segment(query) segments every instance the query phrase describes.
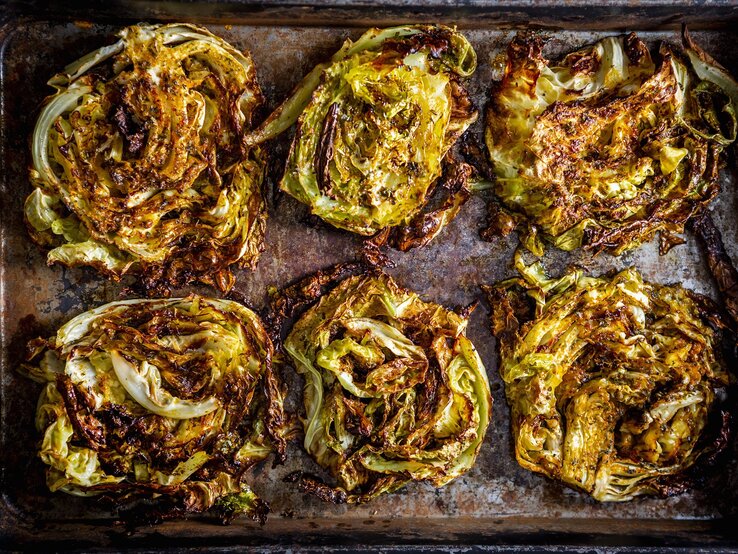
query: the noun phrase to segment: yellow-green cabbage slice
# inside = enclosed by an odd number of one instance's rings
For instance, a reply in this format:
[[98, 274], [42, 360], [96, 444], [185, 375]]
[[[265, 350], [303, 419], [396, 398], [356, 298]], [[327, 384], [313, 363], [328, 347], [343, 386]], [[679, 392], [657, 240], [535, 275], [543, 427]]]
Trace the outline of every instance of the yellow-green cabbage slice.
[[486, 124], [486, 141], [495, 176], [495, 192], [504, 209], [517, 221], [524, 245], [538, 256], [544, 251], [542, 239], [566, 251], [583, 246], [619, 254], [651, 239], [659, 231], [662, 253], [680, 242], [685, 223], [704, 209], [719, 191], [718, 171], [724, 149], [735, 141], [738, 85], [731, 76], [688, 40], [685, 56], [663, 44], [655, 61], [644, 43], [635, 34], [607, 38], [553, 62], [542, 54], [544, 42], [539, 35], [518, 35], [508, 47], [506, 67], [501, 81], [493, 86]]
[[284, 345], [298, 372], [305, 377], [304, 401], [306, 410], [304, 446], [310, 455], [337, 480], [338, 487], [328, 487], [311, 478], [301, 477], [303, 488], [335, 502], [366, 502], [385, 492], [395, 491], [413, 480], [426, 480], [438, 488], [465, 473], [473, 466], [489, 424], [492, 402], [485, 369], [473, 345], [465, 335], [467, 318], [435, 304], [422, 301], [416, 294], [399, 287], [385, 274], [349, 277], [306, 312], [293, 326]]
[[625, 501], [641, 495], [670, 495], [684, 491], [690, 483], [689, 471], [701, 460], [713, 457], [725, 445], [728, 420], [722, 406], [727, 387], [732, 380], [723, 357], [724, 324], [710, 300], [681, 287], [650, 284], [633, 268], [600, 277], [587, 277], [581, 269], [572, 269], [559, 279], [547, 279], [540, 262], [526, 267], [518, 251], [515, 264], [522, 276], [486, 288], [492, 310], [492, 330], [499, 340], [500, 370], [510, 408], [516, 458], [522, 467], [543, 474], [585, 492], [601, 501]]
[[199, 512], [215, 507], [227, 519], [242, 512], [263, 521], [269, 506], [255, 495], [243, 478], [244, 471], [273, 452], [284, 456], [284, 418], [281, 386], [272, 368], [273, 346], [256, 313], [235, 302], [193, 296], [162, 300], [129, 300], [110, 303], [79, 315], [64, 325], [48, 340], [37, 339], [31, 343], [32, 356], [25, 369], [32, 378], [46, 384], [38, 403], [36, 426], [43, 435], [39, 455], [47, 467], [48, 488], [83, 496], [105, 494], [126, 497], [156, 497], [163, 513]]
[[[471, 75], [476, 67], [476, 53], [463, 35], [445, 26], [402, 26], [386, 29], [370, 29], [355, 42], [348, 40], [329, 62], [318, 65], [304, 79], [290, 98], [256, 130], [245, 138], [248, 144], [257, 144], [275, 136], [297, 122], [297, 128], [279, 188], [310, 207], [311, 212], [335, 227], [368, 236], [388, 228], [407, 228], [425, 205], [443, 171], [443, 163], [450, 149], [478, 115], [459, 79]], [[403, 249], [425, 244], [456, 214], [469, 195], [465, 185], [447, 186], [452, 191], [445, 205], [430, 216], [433, 221], [405, 231], [395, 242]]]
[[261, 189], [266, 167], [264, 150], [244, 146], [241, 136], [250, 129], [254, 113], [263, 102], [251, 58], [204, 29], [183, 23], [158, 26], [131, 26], [122, 30], [116, 43], [93, 52], [71, 64], [48, 82], [58, 90], [43, 105], [33, 133], [31, 178], [34, 188], [25, 203], [25, 217], [33, 240], [50, 248], [47, 261], [72, 266], [87, 265], [115, 278], [132, 271], [142, 273], [150, 282], [168, 286], [199, 280], [226, 290], [234, 283], [230, 265], [254, 268], [262, 245], [267, 211]]

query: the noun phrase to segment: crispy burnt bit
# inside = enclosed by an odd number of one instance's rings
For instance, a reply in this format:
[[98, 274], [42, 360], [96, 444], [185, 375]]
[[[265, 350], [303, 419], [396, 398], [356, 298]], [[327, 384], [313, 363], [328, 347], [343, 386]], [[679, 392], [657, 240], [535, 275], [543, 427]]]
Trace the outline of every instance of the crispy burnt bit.
[[466, 306], [456, 308], [455, 311], [459, 316], [465, 320], [469, 320], [474, 311], [476, 310], [479, 305], [479, 301], [475, 300], [470, 304]]
[[693, 51], [700, 59], [707, 64], [723, 70], [725, 70], [725, 68], [697, 44], [692, 37], [687, 25], [687, 23], [682, 23], [682, 43], [685, 48]]
[[[120, 514], [116, 524], [124, 526], [128, 535], [133, 535], [143, 527], [149, 527], [161, 525], [167, 521], [176, 520], [187, 516], [188, 514], [177, 502], [170, 498], [166, 498], [154, 504], [143, 504], [123, 510]], [[116, 499], [110, 499], [111, 504], [117, 505]]]
[[522, 289], [513, 289], [509, 291], [504, 291], [498, 287], [487, 285], [480, 285], [485, 294], [490, 310], [489, 321], [492, 334], [497, 337], [502, 337], [502, 341], [506, 342], [514, 339], [523, 322], [531, 320], [534, 314], [534, 304]]
[[[507, 60], [503, 80], [498, 87], [503, 87], [514, 75], [516, 80], [523, 79], [528, 89], [533, 91], [540, 74], [536, 60], [541, 58], [546, 38], [538, 32], [517, 33], [507, 48]], [[501, 109], [507, 112], [509, 108], [498, 104], [496, 96], [492, 96], [488, 112], [494, 110]]]
[[386, 254], [382, 251], [382, 247], [387, 246], [390, 241], [390, 237], [393, 231], [391, 227], [387, 227], [362, 243], [360, 254], [361, 259], [370, 267], [379, 268], [393, 268], [397, 264]]
[[518, 218], [511, 214], [506, 210], [495, 200], [490, 200], [487, 205], [486, 225], [480, 229], [479, 234], [481, 239], [487, 242], [492, 242], [499, 237], [505, 237], [517, 229], [519, 222]]
[[625, 52], [629, 60], [633, 64], [637, 64], [647, 56], [649, 55], [648, 49], [644, 42], [639, 39], [635, 33], [631, 32], [627, 36], [625, 40]]
[[329, 106], [325, 119], [324, 118], [318, 146], [315, 152], [314, 167], [319, 187], [325, 194], [330, 195], [331, 184], [330, 171], [330, 164], [333, 158], [334, 152], [334, 143], [337, 129], [338, 113], [339, 105], [335, 102]]
[[[265, 526], [268, 515], [271, 511], [271, 507], [268, 502], [260, 498], [255, 498], [253, 502], [255, 506], [247, 515], [253, 521], [257, 523], [261, 526]], [[223, 525], [230, 525], [239, 514], [227, 503], [216, 506], [215, 511], [220, 515], [220, 523]]]
[[319, 299], [326, 291], [327, 287], [334, 285], [346, 275], [366, 269], [366, 264], [359, 262], [348, 262], [334, 265], [324, 270], [320, 270], [280, 290], [270, 291], [270, 298], [267, 312], [263, 317], [267, 330], [276, 349], [280, 349], [282, 342], [282, 329], [286, 321], [294, 317], [298, 311]]
[[397, 249], [404, 252], [414, 248], [418, 248], [428, 244], [457, 213], [460, 208], [472, 196], [467, 184], [473, 172], [472, 166], [463, 162], [454, 160], [448, 155], [440, 185], [445, 192], [447, 196], [439, 208], [426, 212], [421, 212], [406, 225], [392, 229], [390, 233], [389, 242]]
[[738, 272], [732, 262], [725, 248], [720, 232], [715, 225], [709, 213], [705, 213], [702, 217], [692, 220], [691, 227], [697, 236], [707, 258], [708, 266], [722, 296], [726, 309], [735, 323], [738, 324]]
[[403, 57], [417, 52], [421, 50], [428, 50], [432, 58], [437, 59], [441, 59], [442, 55], [450, 49], [451, 45], [451, 34], [447, 29], [436, 27], [427, 27], [420, 33], [400, 39], [391, 39], [385, 42], [385, 49], [396, 53]]
[[284, 407], [286, 392], [286, 385], [280, 384], [282, 382], [275, 366], [276, 360], [270, 359], [267, 364], [264, 386], [267, 406], [266, 407], [266, 416], [265, 420], [267, 432], [274, 445], [276, 451], [276, 455], [272, 465], [273, 467], [286, 461], [287, 431], [291, 423], [290, 418], [286, 413]]
[[137, 157], [145, 145], [146, 134], [144, 128], [135, 120], [134, 116], [128, 108], [123, 104], [114, 104], [111, 108], [111, 113], [110, 118], [115, 124], [119, 132], [124, 138], [127, 151], [132, 157]]
[[430, 58], [436, 60], [442, 60], [444, 53], [450, 50], [452, 45], [452, 35], [448, 29], [430, 26], [423, 28], [421, 32], [412, 35], [384, 40], [381, 53], [373, 63], [378, 67], [387, 63], [391, 63], [395, 60], [420, 51], [427, 50]]
[[[137, 297], [156, 298], [169, 298], [174, 290], [180, 289], [195, 281], [212, 286], [227, 295], [232, 289], [236, 279], [235, 275], [229, 266], [223, 266], [219, 259], [230, 257], [229, 248], [224, 247], [220, 253], [207, 246], [197, 247], [192, 245], [198, 241], [186, 236], [181, 236], [181, 247], [177, 250], [178, 255], [172, 257], [164, 263], [158, 264], [141, 263], [141, 269], [136, 280], [124, 289], [124, 294]], [[259, 248], [263, 251], [263, 243]]]
[[360, 437], [366, 438], [371, 436], [374, 426], [373, 422], [364, 413], [364, 403], [359, 399], [355, 399], [344, 397], [342, 402], [346, 409], [347, 413], [345, 424], [348, 431]]
[[91, 413], [92, 407], [87, 400], [86, 395], [77, 389], [68, 376], [59, 373], [56, 382], [56, 386], [64, 402], [67, 413], [77, 434], [91, 449], [98, 451], [106, 448], [107, 444], [105, 430], [100, 421]]
[[345, 504], [347, 501], [347, 492], [338, 487], [332, 487], [326, 484], [319, 478], [315, 476], [307, 474], [301, 471], [295, 471], [284, 477], [283, 481], [287, 483], [296, 483], [300, 491], [315, 496], [321, 500], [335, 504]]
[[600, 65], [601, 59], [595, 52], [576, 52], [569, 55], [568, 59], [571, 64], [572, 73], [587, 75], [595, 72]]
[[20, 318], [16, 331], [10, 340], [8, 348], [9, 360], [20, 360], [17, 370], [22, 371], [25, 366], [39, 357], [49, 346], [48, 341], [40, 337], [52, 335], [52, 330], [41, 324], [34, 314], [28, 314]]
[[492, 165], [483, 152], [482, 147], [477, 137], [470, 133], [466, 133], [462, 139], [461, 144], [461, 152], [464, 159], [469, 164], [486, 180], [492, 182], [496, 179]]
[[[485, 225], [479, 231], [480, 238], [487, 242], [492, 242], [499, 237], [506, 237], [516, 229], [520, 220], [504, 209], [496, 198], [489, 198], [487, 205], [487, 213]], [[461, 151], [464, 158], [484, 180], [494, 184], [496, 179], [492, 165], [483, 151], [478, 139], [468, 133], [462, 140]]]
[[[129, 534], [134, 534], [142, 527], [147, 527], [160, 525], [165, 522], [184, 518], [193, 513], [197, 513], [202, 511], [196, 496], [185, 492], [176, 497], [167, 496], [154, 503], [140, 503], [134, 507], [121, 511], [120, 518], [116, 523], [124, 526]], [[248, 518], [262, 526], [266, 524], [267, 518], [271, 510], [269, 503], [260, 498], [253, 499], [254, 507], [247, 515]], [[227, 504], [217, 505], [211, 509], [222, 525], [230, 525], [239, 514], [230, 509]], [[115, 498], [107, 498], [114, 505], [118, 504]], [[156, 493], [156, 490], [146, 491]]]
[[[703, 317], [710, 320], [715, 328], [720, 328], [723, 335], [723, 356], [735, 376], [738, 366], [738, 280], [738, 272], [726, 250], [719, 230], [714, 223], [710, 213], [706, 211], [703, 215], [690, 221], [689, 227], [695, 234], [707, 260], [708, 266], [720, 293], [726, 316], [721, 316], [720, 306], [715, 305], [710, 299], [701, 295], [696, 295], [700, 301], [699, 306]], [[738, 415], [738, 405], [734, 402], [728, 402], [726, 407], [720, 410], [719, 417], [713, 416], [710, 422], [712, 441], [707, 447], [706, 464], [716, 465], [734, 433], [734, 423]], [[738, 385], [734, 381], [728, 388], [728, 396], [733, 399], [738, 393]], [[693, 472], [693, 478], [703, 477], [698, 473]]]

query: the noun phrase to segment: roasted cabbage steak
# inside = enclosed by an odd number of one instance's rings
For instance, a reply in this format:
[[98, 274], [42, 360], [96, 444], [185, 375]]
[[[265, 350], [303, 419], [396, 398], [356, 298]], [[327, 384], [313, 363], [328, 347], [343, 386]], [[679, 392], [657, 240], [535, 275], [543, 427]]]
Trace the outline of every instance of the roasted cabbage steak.
[[198, 280], [228, 291], [234, 282], [230, 266], [254, 268], [261, 251], [266, 221], [262, 184], [265, 173], [265, 151], [258, 147], [246, 147], [242, 139], [263, 101], [251, 58], [205, 30], [191, 25], [172, 24], [159, 26], [135, 26], [122, 29], [118, 42], [97, 50], [72, 63], [48, 82], [58, 91], [46, 99], [33, 132], [31, 180], [35, 188], [25, 202], [26, 223], [35, 242], [50, 248], [47, 262], [75, 266], [91, 266], [116, 279], [129, 272], [139, 272], [151, 283], [174, 287]]
[[273, 346], [258, 317], [250, 310], [233, 301], [192, 296], [178, 299], [117, 301], [80, 314], [61, 327], [50, 340], [36, 339], [29, 344], [30, 360], [24, 367], [29, 376], [45, 385], [37, 407], [36, 426], [43, 435], [38, 456], [47, 466], [47, 483], [50, 490], [83, 496], [104, 495], [120, 499], [156, 498], [159, 514], [178, 515], [215, 508], [226, 520], [241, 513], [263, 521], [269, 506], [258, 498], [245, 481], [243, 472], [275, 451], [280, 460], [285, 454], [283, 390], [272, 368]]
[[635, 269], [593, 278], [574, 268], [558, 279], [547, 279], [540, 262], [526, 267], [519, 252], [515, 262], [522, 276], [486, 288], [492, 310], [492, 330], [499, 340], [500, 370], [511, 411], [511, 422], [517, 460], [522, 467], [545, 475], [586, 492], [601, 501], [626, 501], [643, 494], [668, 495], [687, 489], [696, 463], [713, 458], [725, 445], [730, 420], [724, 397], [733, 378], [728, 371], [723, 346], [730, 343], [726, 324], [710, 300], [681, 287], [647, 283]]
[[486, 373], [478, 354], [465, 334], [467, 318], [436, 304], [424, 302], [415, 294], [401, 288], [388, 276], [381, 274], [348, 277], [301, 317], [292, 328], [284, 345], [297, 370], [305, 378], [304, 401], [306, 411], [304, 445], [308, 453], [338, 481], [338, 487], [330, 487], [312, 478], [299, 476], [304, 489], [335, 502], [366, 502], [385, 492], [392, 492], [415, 480], [429, 481], [438, 488], [467, 472], [473, 465], [484, 438], [490, 417], [492, 403]]
[[[551, 63], [543, 54], [544, 39], [534, 34], [518, 35], [507, 48], [507, 61], [502, 80], [493, 85], [486, 121], [486, 141], [495, 176], [494, 191], [504, 209], [493, 217], [513, 217], [527, 249], [540, 256], [544, 240], [566, 251], [583, 247], [620, 254], [660, 234], [661, 253], [680, 242], [686, 221], [703, 211], [719, 191], [718, 171], [724, 150], [736, 140], [736, 110], [738, 106], [738, 86], [731, 76], [695, 44], [685, 30], [685, 49], [682, 53], [663, 43], [655, 60], [637, 35], [609, 37]], [[492, 222], [491, 227], [510, 229], [514, 227]]]
[[426, 214], [421, 214], [442, 174], [449, 150], [478, 115], [459, 79], [472, 74], [476, 67], [476, 54], [469, 42], [458, 32], [443, 26], [404, 26], [369, 30], [356, 41], [348, 40], [330, 61], [316, 66], [304, 79], [289, 99], [246, 139], [247, 143], [256, 144], [276, 136], [297, 121], [297, 127], [280, 185], [282, 190], [308, 206], [312, 213], [335, 227], [367, 236], [395, 227], [394, 245], [403, 250], [427, 243], [452, 219], [469, 196], [467, 184], [468, 171], [462, 171], [463, 179], [446, 179], [447, 198], [440, 208]]

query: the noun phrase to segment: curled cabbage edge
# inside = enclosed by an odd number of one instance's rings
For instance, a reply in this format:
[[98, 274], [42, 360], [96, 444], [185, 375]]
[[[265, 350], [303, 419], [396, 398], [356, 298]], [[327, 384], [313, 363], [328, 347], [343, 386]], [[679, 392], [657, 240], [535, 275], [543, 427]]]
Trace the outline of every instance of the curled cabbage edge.
[[386, 274], [348, 277], [309, 310], [295, 323], [283, 346], [305, 379], [304, 400], [306, 410], [304, 446], [308, 453], [336, 479], [338, 486], [332, 488], [317, 479], [297, 473], [290, 477], [304, 489], [332, 502], [366, 502], [386, 492], [395, 491], [412, 481], [423, 480], [440, 487], [467, 472], [473, 465], [489, 424], [492, 403], [485, 369], [473, 345], [465, 335], [467, 318], [435, 304], [421, 301], [416, 294], [398, 287]]
[[[327, 62], [316, 66], [302, 81], [291, 96], [257, 129], [246, 136], [246, 144], [259, 144], [283, 132], [297, 121], [297, 127], [279, 188], [310, 208], [311, 212], [335, 227], [368, 236], [393, 228], [392, 244], [403, 250], [427, 244], [454, 217], [469, 196], [467, 182], [471, 167], [449, 161], [446, 176], [442, 176], [450, 148], [478, 116], [459, 79], [471, 75], [476, 67], [476, 55], [471, 45], [460, 33], [443, 26], [403, 26], [386, 29], [370, 29], [355, 42], [350, 40]], [[440, 207], [427, 213], [420, 213], [439, 183], [449, 193]]]
[[120, 40], [78, 59], [48, 82], [58, 90], [44, 104], [33, 132], [31, 181], [35, 188], [25, 202], [25, 218], [33, 240], [49, 248], [48, 262], [74, 266], [92, 266], [116, 280], [128, 272], [138, 273], [162, 290], [197, 280], [228, 290], [234, 282], [230, 266], [254, 268], [262, 249], [267, 210], [261, 189], [267, 163], [264, 149], [244, 146], [242, 138], [262, 100], [251, 58], [205, 30], [191, 25], [175, 24], [159, 26], [131, 26], [119, 32]]
[[485, 288], [490, 302], [492, 330], [498, 339], [501, 375], [511, 412], [511, 422], [517, 460], [523, 468], [552, 477], [601, 501], [626, 501], [641, 495], [669, 496], [687, 490], [698, 465], [712, 460], [727, 443], [729, 418], [724, 408], [727, 388], [735, 380], [726, 367], [722, 346], [729, 330], [710, 300], [677, 285], [669, 286], [649, 283], [633, 268], [600, 277], [591, 277], [575, 267], [556, 280], [547, 277], [540, 262], [527, 266], [518, 250], [515, 264], [521, 276]]
[[285, 448], [282, 386], [272, 368], [273, 346], [257, 315], [237, 302], [193, 296], [163, 300], [130, 300], [114, 302], [78, 315], [60, 328], [49, 340], [36, 339], [29, 344], [30, 358], [24, 369], [29, 376], [45, 385], [37, 407], [36, 426], [43, 436], [38, 455], [46, 465], [49, 490], [84, 496], [113, 495], [124, 501], [133, 498], [157, 498], [158, 513], [177, 515], [214, 509], [226, 520], [243, 513], [263, 522], [269, 505], [258, 497], [244, 480], [244, 471], [274, 453], [281, 459]]
[[504, 209], [492, 218], [512, 217], [515, 224], [505, 226], [491, 220], [491, 227], [510, 232], [516, 224], [525, 247], [540, 256], [546, 242], [566, 251], [582, 247], [622, 254], [659, 234], [661, 253], [681, 242], [685, 223], [702, 212], [719, 191], [718, 171], [726, 148], [735, 142], [738, 83], [692, 41], [685, 29], [685, 48], [683, 54], [662, 43], [656, 60], [636, 34], [607, 38], [552, 62], [543, 56], [543, 39], [533, 34], [516, 36], [507, 49], [507, 63], [502, 80], [493, 87], [487, 118], [485, 137], [495, 176], [495, 193]]

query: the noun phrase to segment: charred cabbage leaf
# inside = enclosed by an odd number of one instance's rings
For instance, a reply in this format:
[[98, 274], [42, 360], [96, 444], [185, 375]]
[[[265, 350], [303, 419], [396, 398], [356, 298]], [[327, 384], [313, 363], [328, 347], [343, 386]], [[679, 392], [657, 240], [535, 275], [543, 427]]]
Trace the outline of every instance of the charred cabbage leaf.
[[492, 309], [492, 330], [499, 340], [500, 369], [510, 407], [515, 450], [519, 465], [587, 492], [599, 501], [625, 501], [644, 494], [668, 495], [683, 491], [690, 482], [685, 472], [702, 458], [712, 458], [724, 445], [728, 419], [719, 406], [731, 379], [722, 356], [723, 322], [708, 299], [679, 286], [664, 286], [644, 282], [640, 274], [631, 268], [611, 276], [588, 277], [579, 269], [572, 269], [559, 279], [548, 279], [539, 263], [526, 267], [518, 251], [515, 263], [522, 276], [486, 288]]
[[[249, 143], [259, 143], [281, 133], [297, 121], [297, 129], [279, 188], [310, 207], [313, 214], [336, 227], [367, 236], [387, 228], [409, 226], [426, 204], [443, 170], [443, 163], [450, 148], [478, 116], [459, 80], [472, 74], [476, 67], [476, 54], [467, 40], [454, 30], [441, 26], [403, 26], [386, 29], [371, 29], [355, 42], [348, 40], [329, 62], [317, 66], [305, 78], [291, 97], [255, 131], [245, 139]], [[446, 185], [448, 196], [444, 204], [405, 233], [405, 240], [399, 239], [397, 245], [405, 249], [427, 243], [456, 214], [469, 195], [465, 184], [454, 187]]]
[[517, 217], [525, 247], [540, 256], [543, 238], [564, 251], [582, 247], [606, 249], [616, 254], [635, 247], [660, 232], [662, 253], [683, 240], [679, 236], [690, 217], [701, 212], [719, 191], [718, 172], [722, 151], [735, 141], [738, 83], [693, 43], [685, 31], [685, 53], [681, 55], [662, 43], [657, 60], [653, 60], [646, 45], [634, 35], [607, 38], [552, 63], [542, 55], [543, 39], [535, 35], [519, 35], [509, 44], [503, 80], [493, 87], [486, 125], [486, 141], [496, 177], [495, 193], [507, 210]]
[[227, 291], [233, 282], [230, 265], [254, 268], [262, 247], [267, 212], [261, 189], [266, 167], [264, 150], [243, 146], [242, 135], [250, 129], [254, 111], [263, 103], [251, 58], [205, 30], [191, 25], [174, 24], [161, 26], [135, 26], [122, 29], [119, 41], [80, 58], [48, 82], [58, 91], [46, 100], [33, 132], [31, 178], [35, 188], [25, 203], [25, 218], [34, 241], [51, 248], [47, 261], [71, 266], [88, 265], [114, 278], [136, 270], [152, 281], [177, 286], [197, 279]]
[[36, 424], [43, 437], [38, 455], [47, 466], [47, 483], [50, 490], [85, 496], [104, 494], [124, 500], [131, 498], [158, 498], [162, 513], [175, 515], [215, 508], [227, 519], [242, 513], [263, 521], [269, 506], [255, 495], [243, 479], [243, 472], [275, 451], [280, 459], [285, 454], [283, 392], [271, 365], [273, 346], [257, 315], [237, 302], [195, 297], [163, 300], [129, 300], [110, 303], [72, 318], [49, 340], [37, 339], [30, 344], [31, 360], [25, 367], [29, 376], [46, 385], [37, 404]]
[[385, 274], [349, 277], [304, 314], [293, 327], [285, 342], [285, 349], [306, 381], [304, 395], [306, 412], [304, 445], [309, 454], [337, 479], [339, 487], [334, 489], [303, 478], [304, 489], [335, 502], [366, 502], [385, 492], [395, 491], [412, 480], [426, 480], [439, 487], [468, 471], [474, 463], [489, 422], [492, 402], [485, 370], [475, 349], [465, 335], [467, 318], [435, 304], [421, 301], [416, 294], [400, 288]]
[[732, 260], [727, 252], [720, 232], [713, 222], [709, 212], [706, 212], [703, 216], [692, 221], [690, 225], [696, 236], [707, 261], [707, 265], [721, 294], [721, 299], [727, 312], [734, 322], [738, 324], [738, 271], [733, 264]]

